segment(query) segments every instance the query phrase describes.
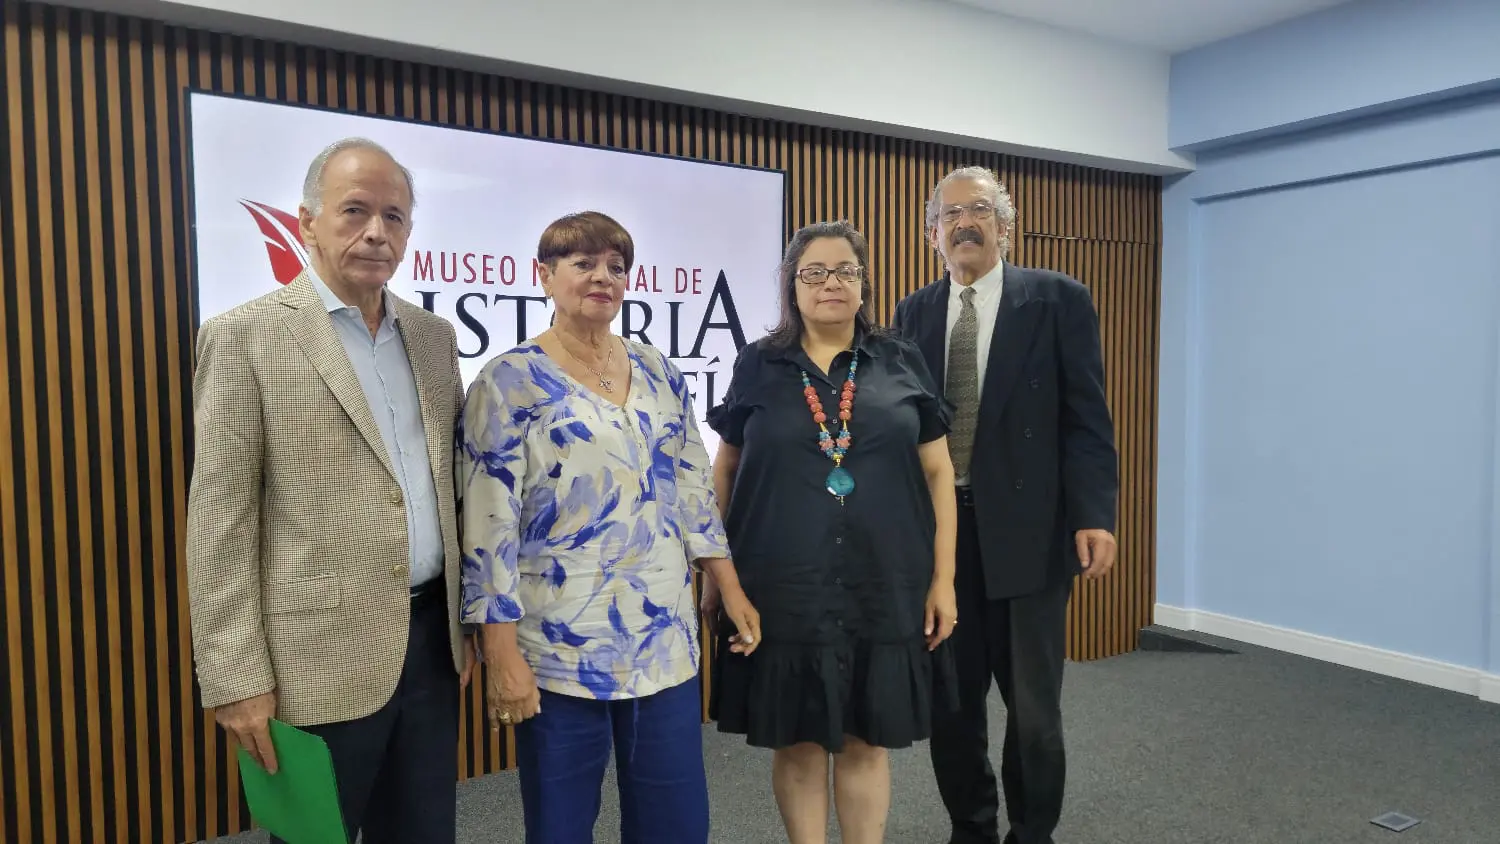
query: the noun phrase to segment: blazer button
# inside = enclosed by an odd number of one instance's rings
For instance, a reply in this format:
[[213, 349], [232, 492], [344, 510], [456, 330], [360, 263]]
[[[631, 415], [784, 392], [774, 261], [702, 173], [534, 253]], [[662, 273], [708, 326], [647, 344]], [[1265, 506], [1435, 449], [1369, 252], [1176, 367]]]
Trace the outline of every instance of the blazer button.
[[1024, 437], [1029, 439], [1033, 437], [1032, 429], [1026, 428], [1023, 433]]
[[1019, 490], [1023, 488], [1023, 481], [1019, 479], [1015, 481], [1015, 488]]
[[390, 499], [394, 505], [401, 505], [403, 500], [402, 495], [400, 491], [396, 491], [391, 494]]
[[398, 564], [392, 568], [393, 577], [398, 580], [406, 580], [409, 578], [408, 571], [408, 566], [404, 564]]
[[1033, 390], [1039, 388], [1039, 380], [1034, 378], [1030, 380], [1029, 385]]

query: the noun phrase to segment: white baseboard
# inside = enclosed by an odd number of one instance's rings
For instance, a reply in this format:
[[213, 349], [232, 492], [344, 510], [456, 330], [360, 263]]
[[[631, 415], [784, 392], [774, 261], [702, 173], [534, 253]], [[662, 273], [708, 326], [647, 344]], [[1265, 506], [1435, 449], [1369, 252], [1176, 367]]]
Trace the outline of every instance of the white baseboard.
[[1490, 674], [1485, 674], [1480, 676], [1478, 696], [1482, 701], [1500, 704], [1500, 675]]
[[1487, 702], [1500, 703], [1500, 676], [1474, 669], [1285, 628], [1208, 612], [1155, 604], [1154, 619], [1156, 624], [1181, 630], [1198, 632], [1417, 683], [1475, 696]]

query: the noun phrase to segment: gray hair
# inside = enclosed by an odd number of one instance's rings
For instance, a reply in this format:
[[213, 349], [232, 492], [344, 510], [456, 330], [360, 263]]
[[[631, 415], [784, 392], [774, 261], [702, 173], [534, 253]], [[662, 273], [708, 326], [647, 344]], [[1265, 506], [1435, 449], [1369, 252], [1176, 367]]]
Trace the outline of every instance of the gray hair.
[[407, 183], [413, 209], [416, 205], [415, 185], [411, 172], [403, 165], [385, 148], [372, 140], [360, 137], [349, 137], [334, 142], [323, 149], [313, 160], [309, 166], [304, 180], [302, 200], [302, 205], [315, 216], [322, 211], [323, 178], [328, 162], [339, 153], [350, 150], [365, 149], [381, 153], [393, 161], [402, 174]]
[[979, 166], [968, 166], [956, 169], [947, 174], [934, 187], [925, 208], [925, 231], [930, 232], [937, 226], [942, 208], [941, 193], [944, 187], [956, 181], [987, 182], [991, 188], [987, 197], [995, 209], [1001, 231], [1000, 246], [1002, 257], [1008, 256], [1012, 245], [1013, 228], [1016, 217], [1016, 210], [1010, 195], [997, 175], [987, 168]]

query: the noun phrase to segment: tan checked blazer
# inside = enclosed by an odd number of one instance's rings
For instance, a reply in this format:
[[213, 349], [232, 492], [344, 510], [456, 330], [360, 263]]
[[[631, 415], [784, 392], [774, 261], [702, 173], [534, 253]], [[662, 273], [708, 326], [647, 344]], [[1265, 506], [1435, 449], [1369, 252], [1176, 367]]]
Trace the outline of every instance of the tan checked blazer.
[[[305, 272], [291, 284], [203, 323], [199, 333], [197, 370], [194, 377], [195, 459], [188, 504], [187, 573], [196, 668], [206, 709], [276, 690], [279, 718], [297, 726], [349, 720], [374, 712], [390, 698], [401, 674], [411, 605], [407, 524], [402, 495], [374, 418], [325, 305]], [[439, 505], [454, 666], [461, 671], [464, 657], [458, 620], [459, 558], [452, 474], [455, 428], [463, 400], [455, 333], [450, 323], [388, 292], [415, 375]]]

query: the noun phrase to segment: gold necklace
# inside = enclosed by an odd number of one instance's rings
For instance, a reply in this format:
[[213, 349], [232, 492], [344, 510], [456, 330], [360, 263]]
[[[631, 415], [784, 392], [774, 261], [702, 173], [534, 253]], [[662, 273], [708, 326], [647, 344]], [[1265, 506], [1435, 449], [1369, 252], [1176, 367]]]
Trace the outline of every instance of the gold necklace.
[[559, 337], [559, 341], [567, 353], [599, 379], [599, 387], [610, 393], [614, 392], [614, 380], [606, 374], [612, 362], [614, 351], [614, 343], [609, 340], [609, 348], [602, 370], [593, 366], [582, 359]]

